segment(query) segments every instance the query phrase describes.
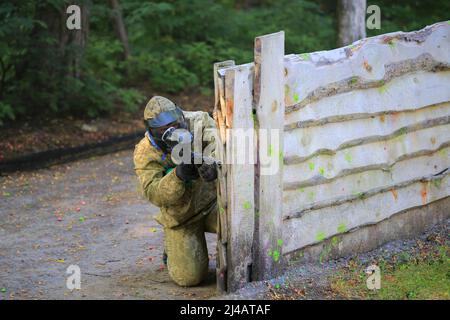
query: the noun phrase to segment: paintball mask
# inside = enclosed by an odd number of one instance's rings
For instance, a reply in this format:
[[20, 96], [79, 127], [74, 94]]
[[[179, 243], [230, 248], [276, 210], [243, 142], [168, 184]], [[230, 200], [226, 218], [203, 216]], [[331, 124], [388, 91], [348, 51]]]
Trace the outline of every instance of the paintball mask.
[[155, 117], [150, 119], [144, 120], [145, 125], [147, 129], [153, 129], [163, 127], [173, 123], [176, 127], [177, 124], [179, 128], [187, 129], [187, 125], [182, 111], [177, 105], [176, 108], [168, 111], [161, 112]]
[[182, 111], [178, 106], [174, 109], [159, 113], [156, 117], [144, 121], [147, 130], [158, 145], [160, 147], [166, 152], [170, 152], [175, 145], [179, 143], [187, 143], [193, 140], [189, 131], [187, 130], [188, 126]]
[[175, 145], [180, 144], [190, 144], [192, 141], [192, 135], [187, 129], [181, 128], [170, 127], [163, 133], [162, 137], [162, 141], [172, 149]]

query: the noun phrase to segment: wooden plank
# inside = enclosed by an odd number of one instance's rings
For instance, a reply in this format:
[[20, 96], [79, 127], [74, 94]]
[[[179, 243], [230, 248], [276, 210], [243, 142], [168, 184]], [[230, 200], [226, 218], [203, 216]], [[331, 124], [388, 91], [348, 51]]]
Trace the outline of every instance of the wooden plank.
[[404, 159], [432, 151], [437, 150], [441, 147], [450, 142], [450, 123], [411, 132], [399, 132], [399, 134], [386, 141], [378, 141], [366, 144], [357, 145], [353, 147], [340, 150], [333, 154], [321, 154], [306, 161], [295, 164], [285, 166], [283, 181], [286, 187], [301, 187], [321, 179], [333, 179], [347, 175], [373, 169], [383, 169], [387, 170], [394, 164]]
[[284, 133], [285, 155], [286, 163], [291, 163], [305, 160], [319, 153], [331, 153], [344, 148], [363, 143], [384, 140], [402, 130], [407, 131], [412, 131], [429, 126], [434, 126], [442, 120], [450, 116], [450, 102], [424, 108], [417, 111], [382, 114], [367, 118], [328, 123], [318, 126], [289, 130]]
[[286, 114], [286, 126], [291, 127], [308, 125], [308, 122], [317, 121], [316, 125], [320, 125], [327, 122], [334, 122], [345, 119], [369, 117], [382, 113], [402, 112], [408, 110], [415, 110], [423, 108], [427, 106], [446, 102], [450, 101], [450, 71], [433, 73], [425, 72], [407, 75], [401, 78], [394, 79], [390, 83], [378, 88], [374, 88], [362, 90], [356, 90], [342, 94], [326, 97], [307, 105], [302, 109]]
[[288, 106], [300, 103], [305, 99], [315, 90], [322, 86], [348, 79], [358, 80], [351, 84], [357, 86], [359, 81], [371, 80], [380, 81], [386, 74], [388, 65], [411, 59], [415, 59], [421, 55], [431, 53], [430, 59], [443, 63], [450, 63], [450, 40], [450, 24], [443, 22], [421, 30], [407, 33], [386, 34], [371, 38], [364, 39], [353, 45], [328, 51], [323, 51], [298, 55], [290, 55], [286, 57], [285, 64], [287, 71], [286, 84], [288, 88]]
[[[225, 293], [227, 290], [227, 239], [228, 236], [227, 231], [228, 226], [226, 222], [227, 199], [226, 186], [226, 165], [218, 168], [217, 199], [219, 212], [218, 213], [217, 244], [216, 277], [216, 288], [219, 293]], [[220, 102], [224, 99], [223, 95], [224, 91], [219, 89], [222, 84], [220, 78], [219, 69], [228, 67], [234, 65], [234, 61], [230, 60], [214, 63], [213, 67], [214, 89], [215, 95], [214, 112], [213, 112], [219, 132], [219, 141], [216, 141], [216, 155], [222, 163], [224, 163], [225, 153], [224, 147], [225, 141], [225, 124], [222, 115], [222, 110]]]
[[[250, 280], [250, 273], [252, 261], [252, 248], [254, 224], [254, 167], [253, 163], [246, 163], [240, 164], [233, 162], [228, 169], [227, 175], [228, 197], [228, 209], [227, 211], [229, 228], [228, 233], [227, 254], [228, 258], [228, 282], [227, 287], [229, 291], [234, 291], [240, 288]], [[248, 66], [242, 66], [226, 70], [225, 78], [226, 86], [226, 102], [231, 111], [227, 116], [233, 126], [228, 132], [226, 145], [228, 154], [231, 159], [236, 159], [239, 152], [245, 151], [241, 145], [237, 143], [236, 134], [240, 131], [233, 131], [240, 128], [253, 129], [252, 104], [252, 84], [249, 80], [249, 76], [251, 71]]]
[[214, 108], [219, 110], [220, 106], [219, 87], [218, 77], [219, 78], [220, 76], [218, 72], [220, 68], [221, 69], [228, 67], [236, 65], [235, 64], [234, 60], [225, 60], [227, 61], [217, 62], [213, 64], [213, 73], [214, 85], [215, 101]]
[[391, 167], [375, 169], [369, 169], [365, 171], [344, 176], [334, 179], [326, 179], [322, 183], [294, 189], [285, 189], [283, 195], [283, 202], [284, 218], [301, 215], [305, 211], [333, 205], [352, 199], [358, 199], [366, 196], [383, 188], [392, 188], [392, 195], [396, 197], [395, 186], [420, 177], [436, 174], [450, 167], [450, 147], [446, 147], [441, 149], [419, 156], [410, 159], [406, 159], [396, 163]]
[[[283, 150], [283, 131], [285, 107], [284, 100], [284, 31], [255, 38], [254, 59], [255, 63], [254, 70], [254, 102], [256, 110], [257, 121], [259, 125], [258, 138], [258, 149], [257, 178], [255, 184], [256, 191], [255, 200], [258, 214], [256, 222], [254, 246], [254, 258], [253, 279], [259, 280], [272, 278], [282, 273], [283, 269], [282, 248], [283, 239], [282, 234], [282, 178], [283, 166], [279, 152], [269, 152], [274, 147], [279, 146], [279, 150]], [[267, 158], [268, 153], [272, 165], [276, 163], [278, 170], [272, 174], [264, 174], [261, 159]], [[278, 130], [278, 140], [271, 140], [271, 130]], [[263, 139], [267, 139], [269, 143], [264, 143]]]
[[285, 254], [312, 244], [318, 243], [333, 236], [353, 229], [363, 225], [374, 224], [384, 220], [395, 214], [411, 208], [419, 207], [440, 199], [450, 196], [450, 175], [447, 171], [447, 174], [436, 176], [432, 176], [421, 181], [406, 185], [396, 190], [396, 197], [392, 193], [390, 189], [367, 198], [308, 212], [300, 218], [283, 220], [283, 230], [286, 234], [284, 250]]
[[216, 116], [221, 139], [224, 145], [226, 139], [225, 134], [226, 125], [225, 127], [226, 117], [225, 92], [224, 74], [224, 70], [235, 65], [234, 60], [226, 60], [228, 61], [219, 62], [214, 64], [214, 77], [215, 99], [215, 112]]

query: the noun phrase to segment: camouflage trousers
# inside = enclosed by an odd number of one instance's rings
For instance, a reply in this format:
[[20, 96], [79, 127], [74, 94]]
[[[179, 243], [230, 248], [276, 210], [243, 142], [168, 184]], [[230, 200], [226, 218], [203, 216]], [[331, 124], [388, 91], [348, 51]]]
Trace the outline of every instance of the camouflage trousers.
[[169, 274], [173, 281], [181, 286], [195, 286], [202, 282], [207, 276], [209, 263], [208, 254], [205, 236], [205, 232], [217, 233], [217, 205], [216, 203], [211, 211], [201, 219], [185, 226], [173, 228], [164, 228], [165, 244], [165, 248], [167, 255], [167, 265]]

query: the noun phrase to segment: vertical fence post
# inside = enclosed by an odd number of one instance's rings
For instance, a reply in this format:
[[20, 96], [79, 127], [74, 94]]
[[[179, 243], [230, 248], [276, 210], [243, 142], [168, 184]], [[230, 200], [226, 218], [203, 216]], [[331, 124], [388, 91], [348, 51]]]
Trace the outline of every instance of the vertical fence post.
[[227, 292], [227, 271], [228, 267], [227, 262], [227, 243], [228, 239], [227, 208], [228, 197], [226, 192], [227, 188], [226, 173], [227, 166], [225, 162], [226, 132], [225, 134], [225, 102], [224, 79], [219, 73], [220, 69], [235, 65], [233, 60], [226, 61], [214, 63], [213, 71], [214, 75], [215, 101], [213, 114], [216, 122], [219, 133], [216, 142], [216, 154], [219, 159], [224, 165], [218, 168], [217, 198], [219, 213], [217, 224], [217, 248], [216, 271], [216, 286], [218, 294]]
[[[253, 279], [260, 280], [272, 278], [280, 274], [283, 270], [282, 247], [283, 243], [282, 232], [282, 199], [283, 149], [283, 135], [285, 104], [284, 98], [284, 31], [255, 38], [254, 59], [255, 63], [254, 78], [254, 94], [253, 101], [256, 113], [258, 132], [258, 157], [255, 174], [255, 203], [256, 207], [254, 249], [254, 258]], [[277, 171], [269, 173], [264, 170], [263, 159], [270, 159], [270, 163], [279, 166]], [[275, 132], [275, 139], [271, 134]]]
[[253, 77], [251, 65], [244, 65], [225, 70], [225, 90], [227, 137], [226, 144], [227, 160], [232, 162], [228, 165], [227, 174], [227, 197], [228, 208], [227, 212], [228, 234], [227, 250], [228, 270], [228, 280], [227, 285], [228, 291], [235, 291], [250, 281], [251, 275], [253, 233], [254, 229], [254, 158], [254, 136], [252, 106], [252, 87]]

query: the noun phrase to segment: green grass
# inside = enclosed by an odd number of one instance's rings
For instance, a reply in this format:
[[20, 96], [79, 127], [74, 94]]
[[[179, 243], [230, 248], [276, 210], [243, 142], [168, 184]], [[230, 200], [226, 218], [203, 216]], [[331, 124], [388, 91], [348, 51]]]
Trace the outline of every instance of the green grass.
[[[438, 248], [432, 252], [413, 257], [406, 253], [394, 258], [394, 262], [379, 261], [378, 265], [381, 267], [381, 289], [377, 290], [371, 290], [367, 289], [366, 282], [368, 275], [364, 273], [364, 266], [354, 264], [340, 271], [330, 279], [330, 284], [333, 294], [338, 297], [349, 299], [375, 299], [388, 300], [419, 299], [450, 299], [450, 261], [447, 254], [449, 250], [449, 246]], [[398, 257], [401, 262], [395, 260]]]

